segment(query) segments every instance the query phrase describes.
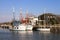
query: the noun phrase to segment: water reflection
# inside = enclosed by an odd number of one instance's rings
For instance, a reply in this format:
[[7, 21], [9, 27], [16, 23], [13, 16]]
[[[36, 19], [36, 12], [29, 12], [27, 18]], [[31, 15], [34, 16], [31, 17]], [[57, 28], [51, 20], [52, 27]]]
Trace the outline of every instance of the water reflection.
[[7, 30], [3, 29], [5, 30], [0, 30], [0, 40], [60, 40], [60, 34], [54, 34], [49, 32], [45, 32], [35, 31], [11, 31]]
[[50, 32], [42, 32], [40, 33], [41, 35], [41, 40], [51, 40], [49, 39], [50, 37]]
[[22, 35], [27, 35], [25, 34], [29, 35], [32, 35], [33, 33], [33, 31], [11, 31], [12, 33]]
[[13, 40], [31, 40], [31, 39], [33, 36], [33, 32], [31, 31], [12, 31], [12, 37], [16, 38], [18, 38]]

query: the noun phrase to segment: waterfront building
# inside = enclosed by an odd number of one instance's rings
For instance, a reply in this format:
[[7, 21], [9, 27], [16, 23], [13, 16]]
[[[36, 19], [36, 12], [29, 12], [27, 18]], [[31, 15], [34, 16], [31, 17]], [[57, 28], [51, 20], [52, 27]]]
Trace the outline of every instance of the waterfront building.
[[32, 25], [36, 25], [37, 20], [38, 22], [38, 17], [31, 16], [33, 17], [29, 17], [29, 20]]

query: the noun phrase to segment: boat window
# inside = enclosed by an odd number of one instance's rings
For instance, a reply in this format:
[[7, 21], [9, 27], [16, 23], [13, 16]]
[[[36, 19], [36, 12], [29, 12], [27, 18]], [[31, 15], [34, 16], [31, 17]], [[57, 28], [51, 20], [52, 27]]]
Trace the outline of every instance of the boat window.
[[13, 26], [17, 26], [21, 23], [18, 21], [14, 21], [13, 24]]

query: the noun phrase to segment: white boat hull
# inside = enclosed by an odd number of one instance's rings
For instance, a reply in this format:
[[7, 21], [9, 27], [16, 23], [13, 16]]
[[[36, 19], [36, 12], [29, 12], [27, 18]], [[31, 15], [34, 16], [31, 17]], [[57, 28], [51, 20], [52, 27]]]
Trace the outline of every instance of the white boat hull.
[[31, 25], [24, 25], [22, 24], [16, 27], [15, 25], [11, 30], [18, 30], [16, 31], [20, 30], [18, 31], [24, 31], [29, 30], [30, 32], [33, 28], [33, 26]]
[[31, 31], [33, 28], [33, 26], [31, 25], [27, 25], [26, 31], [27, 30]]
[[48, 31], [46, 32], [50, 31], [50, 28], [39, 28], [36, 30], [43, 31]]

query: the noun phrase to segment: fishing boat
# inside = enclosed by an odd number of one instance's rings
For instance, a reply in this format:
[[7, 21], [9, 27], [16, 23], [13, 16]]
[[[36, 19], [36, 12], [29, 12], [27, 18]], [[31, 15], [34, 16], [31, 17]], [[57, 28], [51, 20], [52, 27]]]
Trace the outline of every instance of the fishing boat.
[[33, 27], [32, 25], [23, 23], [24, 24], [20, 24], [20, 23], [15, 21], [13, 24], [13, 25], [12, 29], [9, 30], [20, 31], [27, 31], [25, 30], [29, 31], [32, 31]]
[[[29, 20], [27, 16], [29, 15], [26, 15], [26, 18], [23, 18], [22, 16], [22, 12], [20, 12], [20, 18], [21, 16], [20, 21], [16, 21], [15, 19], [15, 15], [14, 14], [15, 14], [14, 9], [13, 7], [13, 22], [12, 24], [13, 26], [11, 30], [23, 30], [21, 31], [30, 30], [30, 31], [34, 28], [32, 27], [34, 26], [29, 24]], [[20, 9], [20, 11], [21, 11], [21, 10]]]
[[18, 31], [16, 30], [23, 31], [32, 31], [33, 27], [34, 26], [30, 25], [21, 24], [17, 26], [13, 26], [12, 29], [9, 30], [13, 30]]

